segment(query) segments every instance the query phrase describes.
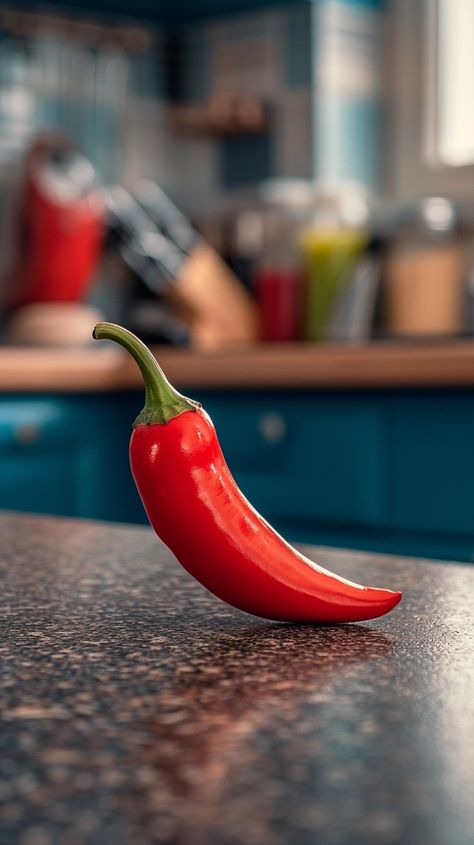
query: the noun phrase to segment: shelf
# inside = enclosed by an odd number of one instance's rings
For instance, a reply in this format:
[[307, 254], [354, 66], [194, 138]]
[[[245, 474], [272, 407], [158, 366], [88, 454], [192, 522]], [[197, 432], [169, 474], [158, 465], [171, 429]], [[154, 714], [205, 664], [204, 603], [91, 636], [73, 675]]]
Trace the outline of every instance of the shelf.
[[[302, 344], [261, 345], [217, 353], [193, 353], [188, 350], [160, 347], [153, 349], [170, 380], [181, 386], [214, 389], [248, 388], [253, 389], [332, 388], [439, 387], [474, 386], [474, 341], [459, 341], [420, 343], [326, 344], [322, 345]], [[127, 353], [113, 347], [99, 348], [95, 347], [84, 349], [62, 349], [59, 354], [55, 349], [0, 348], [0, 390], [11, 392], [88, 392], [140, 389], [142, 382], [138, 369]]]
[[[301, 2], [301, 0], [204, 0], [198, 3], [194, 0], [180, 0], [171, 4], [166, 0], [116, 0], [112, 3], [108, 0], [49, 0], [45, 6], [50, 11], [54, 11], [96, 15], [116, 18], [121, 17], [152, 20], [157, 23], [172, 24], [180, 24], [190, 21], [228, 14], [250, 11], [269, 6], [289, 5], [293, 2]], [[32, 0], [23, 0], [16, 4], [16, 8], [37, 10], [38, 4]]]

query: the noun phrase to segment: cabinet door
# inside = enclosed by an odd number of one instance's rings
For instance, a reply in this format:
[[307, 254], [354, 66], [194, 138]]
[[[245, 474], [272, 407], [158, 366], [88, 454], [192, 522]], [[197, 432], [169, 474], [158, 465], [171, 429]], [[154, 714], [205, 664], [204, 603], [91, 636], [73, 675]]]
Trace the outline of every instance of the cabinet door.
[[270, 520], [290, 520], [294, 523], [314, 525], [320, 522], [347, 524], [373, 524], [381, 520], [383, 512], [380, 410], [375, 402], [348, 394], [254, 394], [203, 397], [216, 425], [223, 449], [230, 467], [242, 489], [256, 507]]
[[59, 514], [75, 514], [80, 512], [83, 496], [81, 485], [88, 459], [88, 445], [84, 439], [82, 427], [74, 423], [72, 416], [60, 401], [31, 399], [5, 399], [0, 405], [0, 507], [17, 510]]
[[145, 515], [130, 472], [128, 454], [131, 423], [140, 408], [141, 396], [116, 393], [103, 395], [85, 394], [11, 397], [0, 399], [0, 508], [14, 510], [124, 521], [146, 521]]
[[412, 529], [474, 537], [474, 392], [443, 391], [420, 394], [399, 394], [386, 403], [387, 447], [387, 484], [388, 504], [387, 511], [390, 524], [400, 529]]

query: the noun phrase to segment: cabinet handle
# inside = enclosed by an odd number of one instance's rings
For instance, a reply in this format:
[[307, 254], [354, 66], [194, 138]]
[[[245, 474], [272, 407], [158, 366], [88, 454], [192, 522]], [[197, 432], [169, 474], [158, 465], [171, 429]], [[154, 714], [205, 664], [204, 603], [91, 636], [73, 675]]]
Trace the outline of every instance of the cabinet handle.
[[279, 443], [285, 438], [287, 430], [287, 425], [285, 419], [281, 414], [274, 412], [268, 412], [261, 416], [259, 423], [259, 430], [263, 440], [268, 444], [273, 445]]
[[39, 426], [33, 423], [24, 423], [16, 427], [14, 431], [14, 435], [16, 442], [23, 444], [30, 444], [38, 441], [41, 434], [41, 430]]

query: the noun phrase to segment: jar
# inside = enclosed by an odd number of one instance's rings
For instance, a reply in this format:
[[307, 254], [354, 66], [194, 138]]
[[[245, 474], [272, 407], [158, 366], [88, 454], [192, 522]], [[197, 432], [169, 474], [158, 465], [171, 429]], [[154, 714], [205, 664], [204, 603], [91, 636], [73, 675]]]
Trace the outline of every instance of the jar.
[[328, 192], [318, 191], [314, 203], [311, 224], [302, 231], [300, 238], [300, 245], [304, 270], [304, 288], [302, 318], [304, 339], [314, 341], [323, 340], [337, 300], [344, 286], [348, 282], [357, 260], [361, 254], [367, 241], [366, 228], [369, 216], [369, 206], [367, 197], [362, 189], [347, 187], [337, 192]]
[[386, 335], [407, 337], [457, 335], [464, 331], [464, 314], [466, 267], [465, 252], [459, 229], [459, 217], [455, 205], [448, 199], [441, 197], [430, 197], [398, 211], [392, 223], [383, 275], [383, 324]]
[[300, 326], [301, 270], [298, 250], [298, 240], [303, 222], [307, 220], [307, 210], [311, 187], [310, 182], [300, 182], [296, 180], [279, 180], [263, 186], [260, 196], [263, 201], [262, 212], [262, 249], [254, 271], [253, 283], [259, 314], [261, 340], [271, 342], [288, 342], [298, 339]]

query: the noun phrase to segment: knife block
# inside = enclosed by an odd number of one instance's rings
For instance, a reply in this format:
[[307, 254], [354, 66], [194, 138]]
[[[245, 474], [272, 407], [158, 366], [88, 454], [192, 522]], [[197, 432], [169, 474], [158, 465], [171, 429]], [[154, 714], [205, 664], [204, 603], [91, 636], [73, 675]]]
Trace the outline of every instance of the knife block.
[[175, 311], [189, 326], [192, 345], [197, 349], [210, 350], [253, 343], [257, 340], [258, 324], [256, 307], [250, 296], [213, 248], [206, 243], [200, 242], [194, 249], [184, 264], [169, 294], [170, 301]]

